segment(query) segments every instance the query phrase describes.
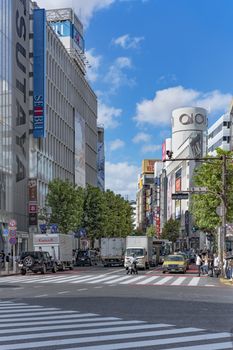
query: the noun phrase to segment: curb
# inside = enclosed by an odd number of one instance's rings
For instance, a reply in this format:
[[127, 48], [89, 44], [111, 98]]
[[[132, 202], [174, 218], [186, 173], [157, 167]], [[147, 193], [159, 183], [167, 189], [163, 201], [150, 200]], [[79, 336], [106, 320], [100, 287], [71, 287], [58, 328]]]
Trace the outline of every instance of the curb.
[[229, 286], [233, 286], [233, 281], [228, 280], [230, 279], [220, 278], [219, 281], [223, 284]]

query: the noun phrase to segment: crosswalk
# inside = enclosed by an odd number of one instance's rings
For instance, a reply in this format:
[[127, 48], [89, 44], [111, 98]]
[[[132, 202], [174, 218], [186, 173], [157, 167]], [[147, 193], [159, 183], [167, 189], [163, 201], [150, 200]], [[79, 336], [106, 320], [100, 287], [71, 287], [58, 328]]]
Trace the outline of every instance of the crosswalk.
[[87, 275], [34, 275], [18, 276], [2, 277], [0, 280], [1, 283], [6, 283], [12, 284], [16, 283], [29, 284], [73, 284], [71, 285], [80, 284], [87, 284], [92, 285], [96, 284], [109, 285], [140, 285], [161, 286], [165, 285], [174, 286], [182, 286], [193, 287], [198, 286], [209, 287], [218, 285], [217, 279], [193, 276], [190, 275], [186, 276], [172, 275], [168, 276], [160, 275], [139, 275], [99, 274], [89, 274]]
[[139, 320], [128, 320], [116, 317], [104, 316], [93, 313], [81, 313], [77, 311], [66, 311], [59, 308], [45, 307], [38, 305], [29, 305], [24, 303], [9, 301], [0, 301], [0, 350], [25, 350], [29, 349], [40, 350], [55, 350], [116, 350], [121, 349], [186, 350], [217, 350], [232, 349], [231, 334], [227, 332], [217, 332], [217, 333], [194, 327], [178, 327], [172, 324], [160, 323], [150, 323]]

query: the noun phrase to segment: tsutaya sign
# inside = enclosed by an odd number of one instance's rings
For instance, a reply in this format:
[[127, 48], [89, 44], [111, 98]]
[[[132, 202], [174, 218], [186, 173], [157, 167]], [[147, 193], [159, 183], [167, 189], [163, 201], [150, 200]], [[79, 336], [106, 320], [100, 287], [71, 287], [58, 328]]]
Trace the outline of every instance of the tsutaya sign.
[[33, 104], [34, 108], [33, 127], [33, 136], [36, 138], [45, 138], [46, 120], [46, 13], [44, 9], [35, 9], [34, 12], [34, 91]]

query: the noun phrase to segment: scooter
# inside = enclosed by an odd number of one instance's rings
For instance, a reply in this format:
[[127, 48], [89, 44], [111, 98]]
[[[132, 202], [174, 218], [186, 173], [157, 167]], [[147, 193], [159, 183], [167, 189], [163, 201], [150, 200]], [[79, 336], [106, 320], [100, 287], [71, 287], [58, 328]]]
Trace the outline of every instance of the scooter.
[[131, 263], [130, 262], [126, 269], [128, 271], [125, 273], [130, 274], [138, 274], [137, 265], [136, 267], [137, 263], [137, 260], [135, 261]]

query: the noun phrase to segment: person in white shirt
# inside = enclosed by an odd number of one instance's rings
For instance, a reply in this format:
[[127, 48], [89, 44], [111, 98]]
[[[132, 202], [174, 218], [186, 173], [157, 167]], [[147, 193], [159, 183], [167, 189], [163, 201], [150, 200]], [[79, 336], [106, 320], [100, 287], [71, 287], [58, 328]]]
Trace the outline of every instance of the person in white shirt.
[[202, 260], [200, 255], [197, 255], [196, 260], [196, 265], [198, 269], [198, 276], [200, 277], [201, 270]]

